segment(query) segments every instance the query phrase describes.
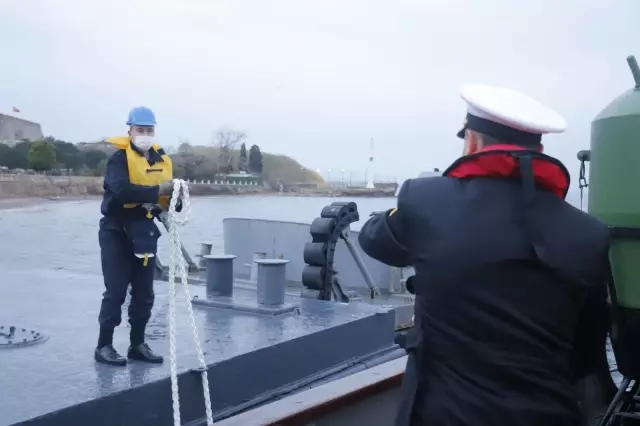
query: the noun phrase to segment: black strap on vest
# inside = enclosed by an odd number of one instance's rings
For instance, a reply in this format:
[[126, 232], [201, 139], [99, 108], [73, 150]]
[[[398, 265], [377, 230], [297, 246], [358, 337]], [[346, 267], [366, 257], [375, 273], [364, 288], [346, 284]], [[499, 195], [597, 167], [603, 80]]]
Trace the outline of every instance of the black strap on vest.
[[535, 231], [533, 217], [534, 211], [533, 206], [535, 201], [536, 191], [536, 184], [533, 169], [533, 157], [535, 154], [529, 151], [523, 151], [510, 153], [518, 160], [521, 177], [522, 187], [521, 223], [524, 229], [525, 233], [531, 244], [534, 256], [539, 260], [543, 257], [544, 245], [540, 242], [538, 237], [539, 233]]
[[521, 176], [523, 196], [525, 206], [530, 207], [535, 198], [535, 180], [533, 172], [532, 156], [526, 151], [523, 153], [514, 153], [515, 156], [519, 163], [519, 167]]

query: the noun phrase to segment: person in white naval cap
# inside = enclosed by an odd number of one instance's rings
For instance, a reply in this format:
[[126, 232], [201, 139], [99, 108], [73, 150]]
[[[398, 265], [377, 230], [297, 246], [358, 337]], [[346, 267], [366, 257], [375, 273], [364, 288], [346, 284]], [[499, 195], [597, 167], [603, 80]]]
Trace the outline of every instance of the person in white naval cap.
[[515, 91], [483, 85], [464, 85], [460, 91], [468, 106], [464, 125], [458, 136], [464, 139], [463, 155], [439, 177], [411, 179], [402, 184], [396, 208], [372, 216], [359, 233], [359, 243], [367, 255], [394, 267], [414, 266], [415, 274], [406, 287], [415, 294], [415, 325], [403, 339], [408, 358], [396, 426], [579, 426], [589, 414], [579, 410], [576, 383], [606, 370], [606, 378], [596, 382], [608, 398], [613, 388], [606, 364], [605, 344], [608, 327], [606, 285], [610, 236], [607, 226], [564, 201], [570, 183], [569, 173], [560, 161], [542, 153], [542, 134], [564, 132], [567, 123], [560, 115], [530, 97]]

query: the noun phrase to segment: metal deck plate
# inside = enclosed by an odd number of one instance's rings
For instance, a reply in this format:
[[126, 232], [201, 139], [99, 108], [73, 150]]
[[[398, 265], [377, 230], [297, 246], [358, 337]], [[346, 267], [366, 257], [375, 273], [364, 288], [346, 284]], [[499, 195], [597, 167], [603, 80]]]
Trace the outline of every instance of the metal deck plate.
[[[369, 290], [366, 288], [362, 288], [360, 293], [356, 293], [352, 290], [349, 292], [353, 302], [359, 301], [371, 305], [375, 305], [387, 310], [391, 309], [395, 310], [396, 328], [398, 330], [404, 329], [413, 326], [414, 302], [414, 296], [408, 293], [394, 294], [382, 294], [375, 299], [369, 299]], [[188, 280], [190, 284], [202, 286], [206, 286], [206, 280], [205, 271], [196, 271], [190, 273]], [[290, 296], [300, 296], [302, 289], [302, 284], [299, 282], [288, 281], [286, 284], [286, 294]], [[256, 283], [250, 281], [243, 276], [242, 278], [236, 277], [235, 289], [242, 288], [254, 291], [256, 290]], [[263, 311], [262, 314], [287, 314], [297, 306], [283, 306], [282, 309], [271, 313], [268, 309]], [[217, 305], [221, 307], [234, 307], [228, 305], [228, 301], [222, 299], [209, 303], [205, 302], [204, 304]], [[247, 310], [259, 313], [259, 309], [252, 309], [254, 302], [253, 299]], [[239, 305], [238, 308], [243, 309]]]
[[43, 342], [47, 340], [47, 336], [44, 335], [36, 330], [23, 328], [13, 325], [0, 325], [0, 349], [17, 348], [24, 347]]
[[257, 303], [257, 301], [251, 300], [244, 302], [237, 300], [239, 298], [223, 298], [201, 299], [196, 297], [192, 301], [194, 306], [198, 306], [232, 310], [238, 312], [251, 313], [261, 315], [269, 315], [274, 316], [288, 314], [293, 314], [298, 312], [298, 308], [297, 304], [287, 304], [276, 306], [263, 306]]
[[[147, 332], [148, 344], [166, 357], [164, 365], [154, 366], [133, 362], [125, 368], [95, 364], [93, 356], [98, 331], [97, 316], [103, 289], [102, 276], [64, 271], [6, 271], [3, 279], [11, 284], [0, 298], [0, 325], [18, 321], [23, 328], [41, 331], [50, 337], [47, 342], [18, 350], [0, 350], [0, 363], [2, 370], [0, 408], [0, 426], [17, 424], [52, 426], [78, 424], [136, 426], [151, 424], [157, 426], [172, 425], [169, 379], [167, 312], [168, 308], [167, 283], [156, 282], [156, 303]], [[220, 411], [351, 360], [393, 347], [393, 313], [384, 313], [379, 307], [356, 304], [343, 305], [314, 300], [300, 300], [287, 296], [286, 303], [298, 303], [300, 314], [273, 317], [250, 315], [222, 309], [194, 307], [194, 312], [209, 371], [214, 411]], [[184, 301], [179, 287], [178, 312], [178, 365], [181, 373], [198, 367]], [[181, 401], [184, 423], [192, 421], [205, 413], [198, 374], [185, 373], [180, 378]], [[125, 304], [123, 311], [124, 324], [117, 329], [114, 344], [121, 353], [126, 351], [128, 344], [128, 329]], [[193, 296], [205, 297], [205, 287], [189, 286]], [[254, 298], [256, 293], [235, 289], [235, 297]], [[53, 412], [44, 418], [26, 421]]]

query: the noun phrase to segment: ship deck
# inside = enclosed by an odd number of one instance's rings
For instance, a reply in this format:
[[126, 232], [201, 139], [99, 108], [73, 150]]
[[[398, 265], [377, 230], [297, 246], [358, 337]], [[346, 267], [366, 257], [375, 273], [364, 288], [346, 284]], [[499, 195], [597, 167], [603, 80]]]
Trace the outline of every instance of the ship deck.
[[[114, 426], [172, 425], [168, 333], [168, 284], [156, 281], [156, 302], [147, 331], [147, 341], [153, 349], [165, 356], [165, 364], [157, 366], [134, 362], [125, 367], [115, 367], [97, 364], [93, 358], [98, 329], [97, 318], [103, 288], [101, 275], [35, 268], [28, 271], [5, 271], [0, 306], [0, 326], [23, 328], [45, 334], [49, 340], [29, 346], [8, 348], [0, 344], [0, 364], [2, 371], [0, 407], [0, 426], [16, 425], [45, 426], [71, 425]], [[398, 349], [394, 344], [394, 314], [387, 309], [362, 303], [338, 304], [286, 295], [287, 303], [297, 303], [299, 309], [297, 313], [272, 317], [194, 305], [194, 314], [208, 367], [213, 409], [217, 419], [306, 387], [376, 358], [387, 358]], [[195, 372], [198, 364], [181, 288], [178, 288], [177, 352], [183, 423], [196, 425], [204, 416], [200, 375]], [[128, 328], [125, 303], [122, 325], [117, 329], [113, 345], [124, 353], [128, 345]], [[236, 301], [255, 301], [255, 291], [240, 288], [235, 290]], [[205, 297], [205, 287], [190, 285], [191, 296]]]

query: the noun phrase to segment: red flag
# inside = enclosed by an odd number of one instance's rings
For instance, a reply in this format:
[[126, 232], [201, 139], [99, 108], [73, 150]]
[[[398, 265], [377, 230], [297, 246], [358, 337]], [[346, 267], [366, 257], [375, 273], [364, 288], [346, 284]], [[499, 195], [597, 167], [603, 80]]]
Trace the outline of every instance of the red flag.
[[18, 113], [20, 113], [20, 109], [18, 109], [18, 108], [14, 106], [13, 108], [13, 112]]

